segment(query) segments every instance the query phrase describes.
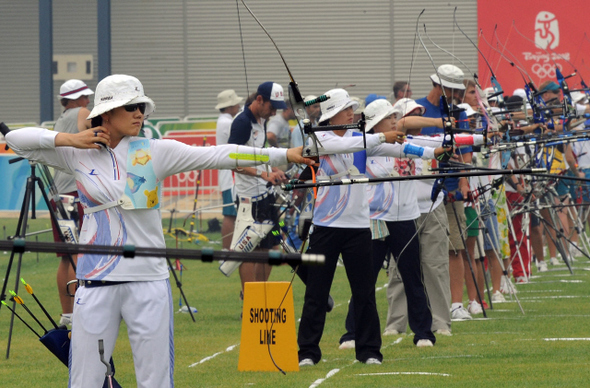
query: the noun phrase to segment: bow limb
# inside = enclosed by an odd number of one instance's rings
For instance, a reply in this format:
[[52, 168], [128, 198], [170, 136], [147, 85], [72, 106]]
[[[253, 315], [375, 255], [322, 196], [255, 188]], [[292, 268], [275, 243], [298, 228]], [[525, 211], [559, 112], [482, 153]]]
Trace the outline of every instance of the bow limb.
[[[422, 38], [418, 27], [420, 18], [425, 10], [423, 10], [418, 17], [416, 24], [416, 33], [420, 43], [427, 54], [435, 72], [442, 90], [439, 105], [443, 122], [443, 126], [444, 136], [442, 145], [443, 147], [451, 145], [451, 147], [454, 143], [453, 124], [450, 117], [451, 110], [448, 104], [443, 86], [442, 78], [441, 78], [436, 65]], [[438, 197], [439, 194], [443, 188], [444, 182], [446, 180], [446, 176], [435, 179], [431, 195], [431, 199], [434, 203]]]
[[[530, 105], [533, 115], [532, 119], [534, 123], [538, 123], [544, 125], [546, 125], [545, 117], [541, 108], [539, 99], [542, 100], [530, 76], [525, 69], [518, 65], [504, 54], [504, 51], [514, 57], [514, 56], [504, 45], [502, 51], [492, 45], [485, 37], [482, 30], [480, 30], [480, 35], [483, 41], [493, 50], [500, 54], [501, 58], [505, 60], [513, 67], [517, 69], [524, 82], [524, 89], [527, 97], [526, 99]], [[523, 104], [523, 113], [527, 121], [531, 119], [528, 114], [528, 111], [525, 104]], [[494, 35], [498, 39], [496, 28], [494, 30]], [[500, 46], [499, 39], [496, 45]]]
[[[482, 113], [486, 119], [486, 125], [483, 131], [484, 135], [487, 139], [488, 128], [491, 128], [493, 132], [497, 132], [499, 129], [499, 124], [490, 107], [486, 98], [485, 97], [480, 84], [477, 72], [473, 72], [466, 63], [449, 51], [436, 44], [428, 35], [426, 31], [426, 27], [424, 24], [424, 32], [429, 41], [437, 48], [459, 61], [473, 76], [473, 80], [475, 83], [477, 101]], [[500, 89], [500, 96], [503, 92]], [[502, 107], [503, 105], [503, 97], [502, 99]]]
[[[268, 37], [272, 43], [280, 57], [284, 65], [290, 79], [289, 88], [289, 97], [293, 110], [299, 119], [298, 122], [299, 130], [301, 131], [304, 145], [304, 156], [309, 157], [318, 157], [318, 144], [317, 137], [311, 132], [307, 134], [301, 126], [301, 120], [305, 118], [305, 104], [298, 86], [288, 65], [283, 55], [278, 46], [268, 31], [249, 7], [244, 0], [240, 0], [243, 5]], [[306, 140], [311, 138], [314, 145], [310, 148], [306, 148], [305, 146], [307, 142]]]
[[[573, 101], [568, 84], [567, 85], [566, 79], [576, 75], [575, 73], [564, 77], [562, 73], [562, 66], [556, 62], [554, 58], [547, 49], [541, 46], [523, 34], [516, 27], [514, 19], [512, 24], [515, 31], [523, 38], [534, 45], [536, 47], [542, 49], [546, 53], [548, 58], [552, 61], [555, 67], [556, 77], [564, 97], [562, 104], [562, 114], [564, 121], [564, 128], [569, 121], [576, 115], [575, 108], [573, 105]], [[550, 120], [554, 125], [553, 119]]]

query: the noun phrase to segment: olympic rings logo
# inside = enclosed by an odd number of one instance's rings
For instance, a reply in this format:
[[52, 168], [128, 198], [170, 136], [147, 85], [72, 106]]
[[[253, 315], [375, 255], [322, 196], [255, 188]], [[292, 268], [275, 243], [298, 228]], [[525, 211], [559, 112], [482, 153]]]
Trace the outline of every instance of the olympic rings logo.
[[179, 183], [185, 183], [183, 182], [192, 183], [196, 183], [197, 178], [198, 174], [196, 171], [188, 171], [190, 172], [185, 172], [177, 174], [176, 176], [178, 180]]
[[[552, 64], [548, 63], [542, 64], [536, 63], [532, 65], [531, 70], [534, 73], [540, 78], [542, 79], [547, 78], [556, 78], [556, 73], [555, 68]], [[562, 65], [558, 63], [557, 66], [558, 67], [561, 72], [562, 70]]]

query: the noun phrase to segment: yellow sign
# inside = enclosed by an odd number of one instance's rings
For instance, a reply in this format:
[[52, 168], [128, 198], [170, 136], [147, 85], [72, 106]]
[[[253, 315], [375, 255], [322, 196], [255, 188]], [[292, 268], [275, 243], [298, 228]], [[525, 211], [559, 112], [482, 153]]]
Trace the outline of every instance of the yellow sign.
[[284, 371], [299, 371], [297, 347], [295, 331], [295, 320], [292, 290], [289, 282], [245, 282], [240, 352], [238, 367], [238, 371], [278, 371], [277, 366]]

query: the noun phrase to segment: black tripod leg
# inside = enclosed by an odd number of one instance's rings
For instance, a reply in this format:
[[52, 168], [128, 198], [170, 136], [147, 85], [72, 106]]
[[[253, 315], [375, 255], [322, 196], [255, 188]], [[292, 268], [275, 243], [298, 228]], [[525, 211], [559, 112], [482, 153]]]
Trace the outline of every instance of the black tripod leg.
[[[26, 234], [29, 206], [32, 197], [31, 193], [35, 191], [33, 175], [34, 177], [34, 173], [27, 179], [27, 183], [22, 207], [15, 236], [23, 238]], [[7, 341], [6, 358], [8, 360], [10, 353], [10, 349], [14, 323], [14, 313], [16, 306], [16, 301], [13, 301], [12, 312], [11, 316], [8, 339]], [[2, 298], [6, 297], [5, 293], [13, 260], [14, 252], [13, 250], [2, 290]], [[19, 255], [17, 266], [16, 282], [14, 291], [18, 294], [18, 290], [20, 275], [20, 270], [22, 263], [22, 251]], [[34, 208], [34, 203], [32, 207]]]
[[166, 259], [175, 280], [177, 288], [179, 289], [182, 297], [185, 303], [193, 321], [193, 322], [197, 322], [196, 321], [193, 314], [192, 309], [187, 300], [182, 288], [182, 284], [179, 280], [177, 276], [176, 271], [173, 267], [171, 262], [169, 258], [167, 257]]

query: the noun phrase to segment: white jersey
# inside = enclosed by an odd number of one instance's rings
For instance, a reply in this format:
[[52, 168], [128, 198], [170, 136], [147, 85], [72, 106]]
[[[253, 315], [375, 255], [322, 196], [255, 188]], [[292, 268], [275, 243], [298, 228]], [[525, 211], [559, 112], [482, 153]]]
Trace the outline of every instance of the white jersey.
[[[78, 114], [81, 108], [80, 106], [76, 108], [68, 109], [63, 112], [55, 123], [54, 128], [55, 132], [61, 132], [74, 134], [79, 132], [78, 127]], [[74, 176], [70, 175], [58, 170], [56, 170], [54, 174], [54, 182], [56, 189], [59, 194], [64, 194], [76, 191], [76, 182]]]
[[[101, 147], [100, 149], [79, 149], [71, 147], [55, 147], [54, 143], [57, 133], [40, 128], [23, 128], [9, 133], [6, 138], [9, 145], [20, 156], [49, 165], [73, 174], [76, 178], [80, 200], [85, 209], [118, 200], [123, 196], [129, 177], [127, 173], [128, 150], [130, 142], [142, 138], [124, 137], [115, 149]], [[131, 245], [154, 248], [165, 248], [160, 209], [125, 210], [117, 206], [84, 215], [83, 228], [80, 233], [80, 244], [116, 246]], [[255, 151], [250, 147], [231, 145], [211, 147], [192, 147], [173, 140], [153, 140], [149, 140], [151, 158], [155, 175], [160, 182], [170, 175], [191, 170], [219, 168], [251, 167], [261, 162], [249, 160]], [[150, 281], [168, 278], [168, 266], [163, 257], [139, 257], [127, 260], [124, 256], [83, 254], [78, 256], [77, 277], [83, 279], [113, 281]], [[274, 165], [287, 164], [286, 150], [276, 149], [256, 149], [255, 155], [266, 155]], [[236, 159], [239, 154], [246, 154], [245, 158]], [[156, 194], [145, 189], [147, 196]]]
[[277, 114], [269, 119], [267, 127], [267, 133], [273, 133], [277, 140], [278, 146], [281, 148], [289, 148], [290, 144], [291, 132], [291, 128], [289, 122], [284, 118], [282, 114]]
[[[257, 123], [248, 105], [243, 111], [236, 116], [231, 126], [229, 141], [233, 144], [241, 144], [261, 149], [265, 146], [266, 140], [266, 120], [262, 119]], [[235, 175], [235, 190], [237, 195], [241, 197], [254, 197], [259, 196], [270, 190], [267, 187], [267, 181], [258, 176], [253, 176], [237, 173]], [[257, 170], [263, 172], [267, 172], [267, 166], [258, 166]], [[243, 141], [233, 141], [232, 137], [241, 139]]]
[[[435, 175], [432, 180], [426, 180], [416, 181], [415, 187], [420, 213], [425, 214], [437, 208], [444, 201], [444, 194], [441, 192], [433, 203], [431, 199], [432, 191], [435, 180]], [[423, 146], [441, 147], [444, 139], [444, 135], [437, 135], [433, 136], [407, 136], [408, 140], [415, 144]], [[484, 143], [484, 139], [482, 135], [472, 135], [456, 134], [455, 139], [458, 143], [473, 145], [480, 145]], [[436, 161], [421, 160], [417, 160], [415, 166], [417, 175], [432, 175], [433, 173], [429, 172], [429, 168], [438, 166]]]
[[[314, 225], [347, 228], [368, 228], [370, 224], [370, 215], [366, 184], [319, 187], [313, 219]], [[320, 166], [318, 170], [318, 180], [327, 176], [337, 176], [343, 178], [349, 178], [360, 173], [354, 166], [354, 152], [363, 151], [363, 136], [353, 136], [353, 131], [349, 130], [341, 137], [330, 131], [317, 133], [318, 139], [323, 147], [320, 151]], [[400, 157], [417, 157], [417, 155], [409, 155], [404, 152], [406, 145], [394, 144], [381, 144], [379, 136], [374, 134], [367, 134], [366, 138], [367, 148], [367, 157], [381, 156]], [[423, 157], [430, 158], [434, 157], [434, 148], [425, 148], [421, 150]], [[338, 152], [350, 151], [352, 153], [338, 153]], [[362, 160], [364, 165], [367, 160]]]
[[[221, 113], [217, 121], [216, 130], [216, 144], [219, 145], [227, 144], [230, 133], [231, 125], [233, 118], [229, 113]], [[218, 183], [220, 191], [224, 191], [230, 189], [232, 189], [234, 185], [233, 174], [231, 170], [220, 169], [218, 172]]]
[[[401, 221], [412, 220], [418, 218], [420, 214], [416, 197], [415, 188], [415, 181], [395, 182], [385, 182], [374, 185], [368, 185], [367, 190], [367, 194], [369, 199], [370, 215], [371, 219], [390, 221]], [[369, 178], [375, 178], [393, 176], [404, 176], [415, 175], [415, 160], [408, 158], [397, 158], [379, 156], [375, 157], [367, 157], [366, 174]]]
[[577, 159], [578, 163], [579, 169], [585, 169], [590, 168], [590, 140], [585, 140], [583, 141], [577, 141], [572, 144], [572, 149]]
[[[470, 191], [484, 196], [485, 200], [491, 199], [491, 191], [489, 185], [496, 179], [500, 177], [500, 175], [486, 175], [482, 176], [469, 177]], [[498, 170], [502, 169], [501, 162], [501, 152], [491, 153], [486, 159], [481, 153], [473, 153], [473, 157], [472, 164], [477, 167], [489, 168]], [[479, 193], [481, 189], [483, 192]]]

